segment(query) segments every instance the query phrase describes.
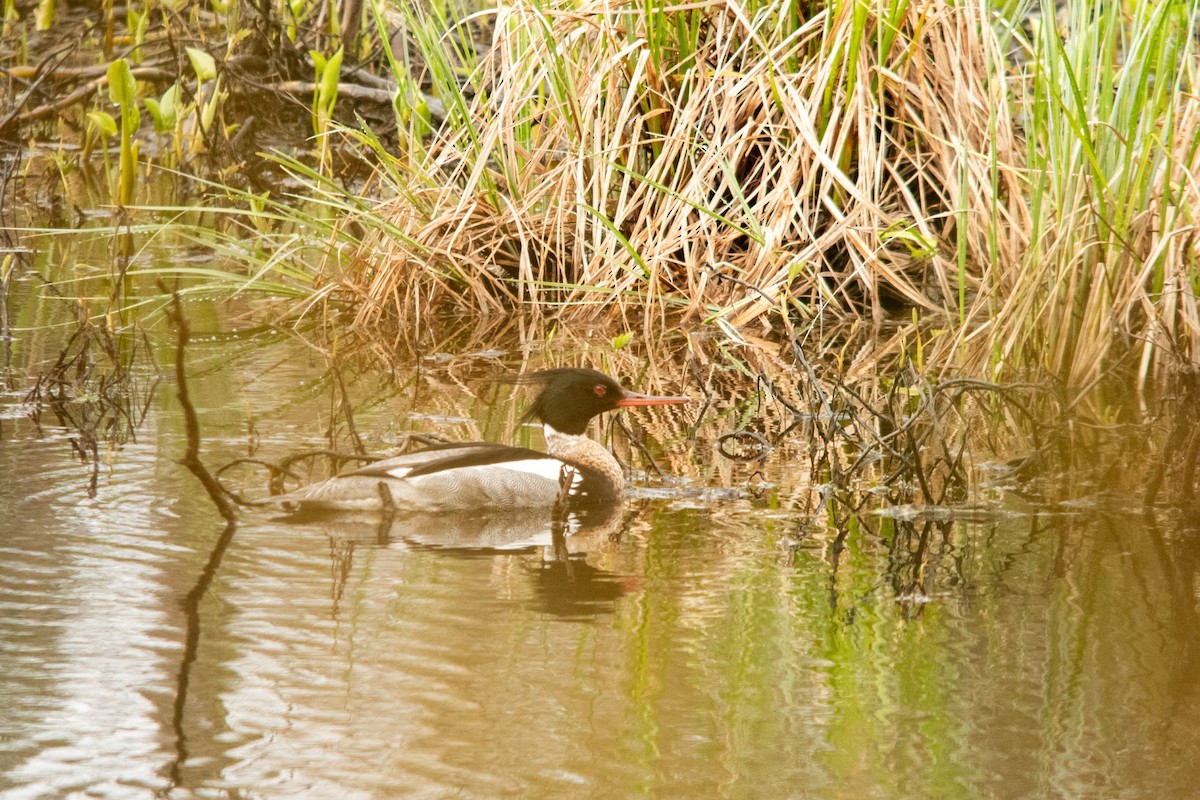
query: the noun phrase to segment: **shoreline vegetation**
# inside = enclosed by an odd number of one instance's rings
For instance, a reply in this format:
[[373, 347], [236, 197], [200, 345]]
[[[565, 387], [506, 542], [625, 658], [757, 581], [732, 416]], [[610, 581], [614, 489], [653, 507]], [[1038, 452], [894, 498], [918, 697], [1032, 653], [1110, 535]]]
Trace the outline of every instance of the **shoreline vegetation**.
[[[348, 318], [365, 340], [418, 329], [448, 315], [491, 326], [517, 316], [542, 330], [586, 326], [656, 342], [665, 330], [685, 331], [691, 364], [729, 354], [720, 343], [771, 342], [808, 386], [786, 408], [828, 428], [816, 440], [825, 460], [812, 474], [841, 475], [837, 453], [846, 436], [832, 421], [847, 412], [875, 432], [861, 442], [903, 461], [914, 497], [967, 497], [929, 486], [972, 483], [963, 466], [967, 438], [939, 427], [950, 416], [993, 447], [997, 427], [1021, 440], [1022, 464], [1039, 461], [1062, 442], [1047, 432], [1081, 414], [1104, 424], [1129, 421], [1111, 400], [1151, 408], [1164, 420], [1142, 486], [1152, 502], [1166, 481], [1176, 498], [1192, 503], [1200, 443], [1194, 418], [1200, 390], [1200, 243], [1200, 8], [1189, 2], [1040, 3], [931, 1], [614, 3], [521, 1], [494, 7], [345, 1], [192, 6], [155, 0], [118, 7], [109, 0], [78, 8], [9, 0], [4, 6], [0, 133], [7, 142], [4, 216], [30, 220], [27, 227], [9, 226], [0, 306], [24, 266], [74, 223], [55, 203], [82, 174], [97, 205], [113, 206], [113, 234], [162, 227], [226, 257], [228, 271], [168, 265], [145, 275], [146, 284], [175, 280], [181, 294], [284, 296], [292, 316]], [[135, 303], [118, 286], [139, 272], [114, 248], [114, 290], [82, 305], [98, 319]], [[868, 392], [847, 344], [883, 331]], [[162, 202], [154, 178], [175, 181], [181, 200]], [[66, 278], [55, 291], [70, 297], [78, 288]]]

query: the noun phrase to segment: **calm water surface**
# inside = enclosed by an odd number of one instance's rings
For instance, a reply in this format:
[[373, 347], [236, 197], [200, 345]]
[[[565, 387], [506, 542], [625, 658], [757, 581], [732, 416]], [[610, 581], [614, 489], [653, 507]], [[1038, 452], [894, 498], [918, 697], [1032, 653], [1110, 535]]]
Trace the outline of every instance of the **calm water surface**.
[[[45, 413], [36, 425], [17, 390], [0, 407], [0, 796], [6, 798], [389, 798], [393, 797], [1112, 798], [1200, 797], [1200, 595], [1200, 534], [1179, 519], [1033, 509], [1022, 505], [988, 523], [904, 523], [868, 514], [843, 538], [780, 500], [705, 496], [698, 488], [744, 488], [746, 475], [714, 468], [632, 500], [620, 514], [566, 538], [569, 559], [558, 558], [536, 521], [448, 526], [444, 520], [292, 525], [263, 514], [248, 515], [214, 557], [223, 526], [193, 480], [175, 463], [184, 443], [173, 392], [162, 384], [136, 437], [117, 449], [100, 444], [95, 496], [88, 497], [92, 470], [71, 448], [72, 431]], [[285, 341], [254, 348], [208, 346], [193, 353], [208, 460], [215, 464], [250, 451], [271, 458], [319, 441], [332, 413], [324, 368], [301, 344]], [[512, 439], [516, 412], [506, 394], [497, 409], [446, 370], [430, 369], [394, 384], [353, 381], [357, 426], [370, 448], [384, 450], [415, 423], [461, 438]], [[781, 454], [766, 472], [789, 493], [804, 485]], [[230, 480], [250, 492], [263, 476], [244, 473]], [[659, 431], [686, 427], [682, 417], [658, 417]], [[212, 582], [194, 591], [207, 564]]]

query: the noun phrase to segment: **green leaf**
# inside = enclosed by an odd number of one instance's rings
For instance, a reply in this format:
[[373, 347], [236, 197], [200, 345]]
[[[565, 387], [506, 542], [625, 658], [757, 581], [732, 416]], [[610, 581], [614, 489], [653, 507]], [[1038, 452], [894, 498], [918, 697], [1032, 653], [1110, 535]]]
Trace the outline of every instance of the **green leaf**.
[[614, 350], [618, 351], [624, 348], [633, 339], [633, 332], [626, 332], [613, 338], [611, 343]]
[[914, 258], [920, 259], [932, 257], [937, 251], [937, 242], [920, 232], [915, 224], [907, 224], [902, 221], [896, 221], [881, 233], [881, 240], [887, 243], [897, 242], [903, 245]]
[[218, 79], [210, 98], [200, 111], [200, 118], [201, 130], [205, 131], [209, 131], [215, 120], [216, 114], [219, 107], [224, 100], [225, 93], [221, 92], [220, 87], [220, 80]]
[[423, 124], [425, 129], [433, 131], [432, 114], [427, 102], [423, 98], [416, 103], [414, 110], [416, 116]]
[[87, 117], [89, 124], [101, 134], [106, 137], [111, 137], [117, 134], [117, 124], [114, 118], [109, 114], [103, 111], [93, 111], [88, 113]]
[[132, 75], [127, 61], [123, 57], [111, 63], [107, 70], [109, 95], [112, 102], [120, 105], [123, 109], [136, 102], [136, 82]]
[[148, 12], [140, 13], [130, 8], [127, 12], [127, 27], [133, 34], [134, 46], [130, 53], [130, 59], [135, 63], [142, 63], [142, 46], [144, 42], [150, 16]]
[[214, 58], [206, 52], [195, 48], [188, 47], [186, 50], [194, 70], [199, 80], [204, 81], [211, 80], [216, 77], [216, 68]]
[[336, 97], [338, 85], [340, 78], [340, 69], [343, 58], [344, 48], [340, 47], [333, 56], [329, 58], [322, 71], [320, 92], [327, 105], [331, 108]]
[[328, 118], [332, 113], [337, 97], [340, 78], [340, 70], [343, 54], [343, 48], [339, 48], [328, 60], [315, 51], [310, 51], [316, 68], [317, 85], [314, 94], [313, 110], [315, 115], [314, 122], [318, 134], [322, 132], [323, 123], [319, 122], [321, 118]]
[[165, 92], [160, 99], [146, 98], [144, 102], [153, 120], [156, 132], [163, 133], [170, 131], [175, 127], [177, 120], [179, 85], [175, 84]]
[[169, 129], [175, 126], [177, 119], [179, 107], [179, 100], [181, 93], [181, 87], [177, 82], [164, 92], [158, 102], [160, 108], [162, 113], [163, 122], [165, 129]]
[[154, 123], [155, 130], [160, 133], [166, 129], [163, 123], [162, 112], [159, 101], [153, 98], [145, 98], [145, 103], [147, 111], [149, 112]]
[[107, 75], [110, 99], [121, 107], [121, 122], [123, 137], [132, 138], [140, 122], [140, 114], [137, 104], [137, 86], [126, 59], [122, 58], [111, 63], [108, 68]]

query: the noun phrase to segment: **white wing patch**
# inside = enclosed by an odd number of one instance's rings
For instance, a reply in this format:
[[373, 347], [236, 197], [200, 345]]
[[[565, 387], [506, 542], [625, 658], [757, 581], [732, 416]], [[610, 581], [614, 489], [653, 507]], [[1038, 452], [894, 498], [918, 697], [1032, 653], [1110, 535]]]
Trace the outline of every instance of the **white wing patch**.
[[482, 466], [483, 469], [500, 468], [534, 475], [558, 482], [561, 470], [564, 465], [561, 461], [551, 458], [537, 458], [518, 461], [506, 462]]
[[391, 477], [397, 479], [403, 479], [412, 471], [413, 467], [409, 466], [400, 466], [386, 471], [386, 474]]
[[[442, 470], [424, 475], [414, 476], [414, 481], [427, 477], [442, 476], [452, 473], [485, 473], [496, 470], [507, 470], [531, 475], [558, 482], [564, 467], [571, 470], [574, 475], [572, 486], [577, 485], [581, 479], [579, 471], [554, 458], [534, 458], [522, 460], [453, 468], [449, 470]], [[401, 467], [388, 472], [393, 478], [403, 478], [412, 471], [412, 467]]]

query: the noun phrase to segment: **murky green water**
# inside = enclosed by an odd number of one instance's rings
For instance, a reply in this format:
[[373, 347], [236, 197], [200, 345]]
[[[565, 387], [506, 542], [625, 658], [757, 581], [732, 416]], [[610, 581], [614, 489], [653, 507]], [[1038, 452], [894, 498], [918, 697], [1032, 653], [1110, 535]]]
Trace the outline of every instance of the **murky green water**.
[[[744, 488], [748, 474], [713, 466], [712, 430], [701, 430], [691, 457], [670, 461], [690, 481], [645, 492], [604, 525], [567, 538], [568, 560], [556, 559], [535, 525], [467, 530], [438, 520], [402, 520], [387, 528], [361, 521], [297, 526], [252, 513], [217, 550], [223, 526], [192, 478], [177, 465], [184, 435], [168, 381], [153, 394], [145, 423], [119, 448], [99, 443], [94, 497], [88, 497], [94, 469], [70, 445], [77, 433], [46, 412], [35, 425], [17, 390], [0, 407], [0, 786], [3, 798], [138, 797], [387, 798], [393, 797], [1148, 798], [1198, 796], [1195, 765], [1200, 758], [1200, 534], [1184, 521], [1115, 513], [1043, 513], [1011, 503], [1013, 513], [985, 522], [908, 523], [866, 514], [842, 537], [788, 504], [704, 494], [702, 488]], [[209, 462], [216, 464], [248, 451], [270, 458], [319, 442], [334, 410], [324, 362], [298, 340], [277, 337], [271, 342], [198, 343], [191, 356]], [[516, 410], [506, 392], [495, 407], [473, 377], [496, 353], [426, 362], [390, 381], [366, 376], [349, 382], [357, 428], [371, 449], [384, 449], [413, 424], [464, 438], [512, 439]], [[763, 469], [790, 497], [805, 481], [782, 450]], [[198, 308], [200, 336], [234, 325]], [[683, 433], [692, 419], [658, 416], [653, 430]], [[229, 480], [249, 490], [264, 481], [245, 473]]]

